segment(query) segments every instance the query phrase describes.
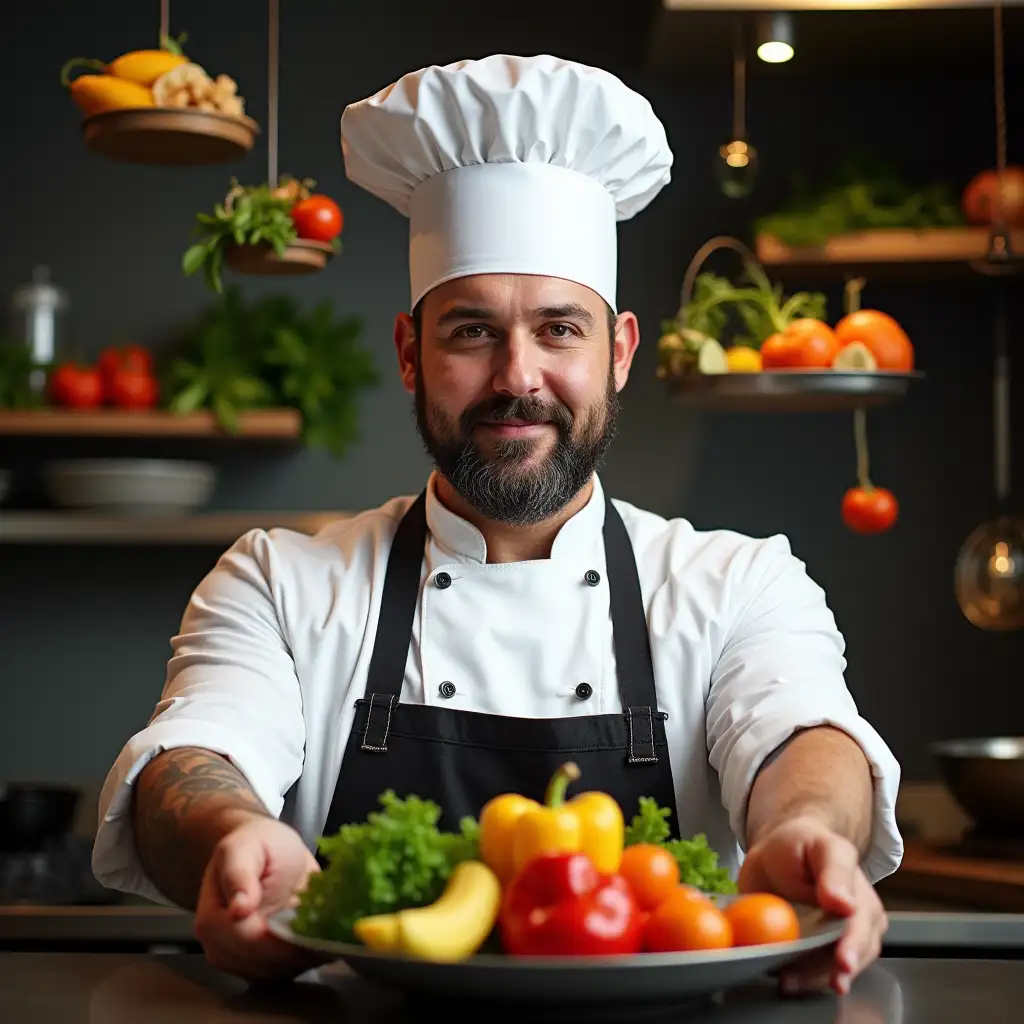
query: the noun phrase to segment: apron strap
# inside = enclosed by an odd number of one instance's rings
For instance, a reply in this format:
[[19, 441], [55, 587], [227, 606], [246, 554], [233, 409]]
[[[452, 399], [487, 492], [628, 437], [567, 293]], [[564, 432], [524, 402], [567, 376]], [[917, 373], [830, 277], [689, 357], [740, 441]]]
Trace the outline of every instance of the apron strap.
[[[389, 707], [400, 699], [418, 602], [427, 535], [426, 496], [425, 490], [416, 498], [399, 523], [388, 559], [376, 636], [367, 676], [365, 699]], [[385, 746], [386, 735], [383, 742], [372, 745]]]
[[625, 524], [610, 498], [606, 498], [604, 538], [614, 644], [620, 699], [629, 724], [630, 738], [628, 763], [650, 763], [656, 761], [653, 730], [653, 717], [663, 717], [657, 710], [658, 705], [649, 635], [635, 555]]

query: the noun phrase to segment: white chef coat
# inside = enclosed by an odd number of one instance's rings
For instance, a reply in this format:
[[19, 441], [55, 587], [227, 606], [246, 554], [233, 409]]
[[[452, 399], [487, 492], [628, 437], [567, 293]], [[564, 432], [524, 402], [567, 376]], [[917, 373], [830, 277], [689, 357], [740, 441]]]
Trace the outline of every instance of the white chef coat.
[[[166, 902], [145, 876], [136, 857], [128, 816], [131, 783], [154, 756], [167, 749], [193, 745], [223, 754], [241, 771], [270, 812], [293, 825], [312, 851], [325, 823], [359, 697], [363, 694], [379, 613], [388, 554], [399, 520], [414, 499], [403, 497], [307, 536], [281, 529], [250, 531], [231, 547], [195, 590], [173, 643], [164, 692], [147, 727], [131, 738], [111, 769], [102, 792], [92, 867], [102, 884]], [[900, 770], [878, 733], [859, 715], [844, 682], [844, 642], [823, 595], [782, 536], [756, 540], [728, 531], [700, 532], [683, 519], [668, 520], [616, 499], [635, 552], [651, 642], [659, 708], [669, 715], [665, 723], [682, 836], [703, 832], [734, 875], [741, 860], [747, 798], [756, 773], [766, 758], [798, 729], [830, 723], [856, 739], [871, 764], [875, 784], [873, 837], [863, 866], [873, 881], [897, 869], [903, 852], [894, 812]], [[603, 541], [604, 493], [596, 475], [591, 500], [559, 530], [549, 559], [489, 565], [482, 533], [438, 502], [432, 476], [428, 485], [425, 575], [445, 570], [455, 583], [447, 588], [424, 587], [415, 617], [401, 700], [405, 702], [518, 717], [560, 717], [620, 712]], [[590, 568], [602, 575], [596, 588], [581, 582]], [[581, 681], [594, 688], [588, 701], [574, 694]], [[447, 680], [457, 688], [451, 699], [438, 695]]]

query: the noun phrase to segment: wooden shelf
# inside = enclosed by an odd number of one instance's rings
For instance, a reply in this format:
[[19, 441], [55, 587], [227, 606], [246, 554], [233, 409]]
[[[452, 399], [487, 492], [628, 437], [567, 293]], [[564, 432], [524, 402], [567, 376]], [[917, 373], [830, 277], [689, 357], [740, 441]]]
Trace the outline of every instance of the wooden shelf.
[[310, 535], [332, 522], [353, 517], [351, 512], [242, 512], [208, 513], [182, 517], [114, 517], [105, 515], [52, 511], [0, 511], [0, 544], [198, 545], [231, 543], [251, 529], [283, 528]]
[[[985, 226], [920, 230], [879, 230], [836, 236], [823, 246], [790, 247], [771, 236], [760, 235], [755, 240], [756, 255], [772, 277], [822, 279], [860, 273], [870, 279], [874, 276], [924, 279], [933, 280], [939, 277], [983, 277], [988, 267], [976, 265], [983, 262], [988, 252], [990, 233]], [[1011, 245], [1016, 258], [1015, 267], [1018, 272], [1024, 270], [1024, 230], [1017, 229], [1011, 233]]]
[[299, 438], [301, 430], [301, 416], [297, 409], [283, 408], [247, 412], [239, 416], [239, 435], [230, 435], [223, 431], [211, 412], [206, 411], [183, 415], [177, 415], [164, 411], [76, 410], [0, 410], [0, 436], [164, 437], [168, 438], [205, 437], [294, 440]]

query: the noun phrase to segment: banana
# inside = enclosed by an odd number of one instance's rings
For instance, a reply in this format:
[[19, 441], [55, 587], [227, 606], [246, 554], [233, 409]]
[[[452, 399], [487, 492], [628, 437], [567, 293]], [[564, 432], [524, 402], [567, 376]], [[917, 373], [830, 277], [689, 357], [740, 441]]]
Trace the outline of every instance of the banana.
[[494, 928], [500, 910], [501, 886], [497, 876], [489, 867], [479, 861], [465, 861], [455, 867], [441, 896], [432, 905], [400, 911], [395, 914], [363, 918], [354, 925], [355, 935], [369, 948], [385, 952], [401, 953], [414, 958], [439, 962], [454, 962], [468, 958], [477, 952]]

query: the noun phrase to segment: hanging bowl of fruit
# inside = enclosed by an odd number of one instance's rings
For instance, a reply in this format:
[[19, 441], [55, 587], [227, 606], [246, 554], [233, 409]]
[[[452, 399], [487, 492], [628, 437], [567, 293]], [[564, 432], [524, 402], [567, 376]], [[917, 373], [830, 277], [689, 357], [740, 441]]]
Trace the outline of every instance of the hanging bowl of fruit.
[[[803, 291], [786, 296], [781, 285], [772, 284], [759, 261], [741, 241], [721, 236], [706, 243], [692, 260], [684, 280], [680, 309], [674, 318], [664, 322], [659, 345], [658, 376], [667, 381], [673, 393], [688, 405], [724, 411], [769, 411], [802, 412], [851, 410], [886, 403], [902, 397], [915, 377], [913, 347], [903, 328], [884, 311], [864, 309], [844, 315], [834, 326], [828, 323], [825, 294]], [[743, 257], [744, 273], [734, 279], [701, 270], [709, 255], [721, 248], [733, 249]]]
[[298, 180], [285, 175], [276, 186], [242, 186], [235, 179], [223, 202], [216, 205], [213, 214], [201, 213], [196, 216], [198, 239], [184, 253], [181, 265], [188, 277], [201, 270], [209, 287], [218, 293], [222, 291], [222, 274], [225, 264], [241, 274], [290, 275], [316, 272], [323, 269], [331, 257], [341, 251], [340, 235], [343, 225], [343, 214], [335, 201], [328, 196], [314, 192], [315, 182], [311, 179]]
[[217, 164], [236, 160], [252, 149], [260, 126], [245, 114], [245, 103], [234, 80], [225, 73], [212, 77], [203, 66], [189, 60], [182, 50], [184, 35], [175, 40], [163, 35], [158, 49], [131, 51], [109, 62], [88, 58], [72, 58], [62, 68], [60, 80], [83, 115], [82, 128], [86, 143], [91, 149], [111, 159], [140, 164], [169, 165]]

